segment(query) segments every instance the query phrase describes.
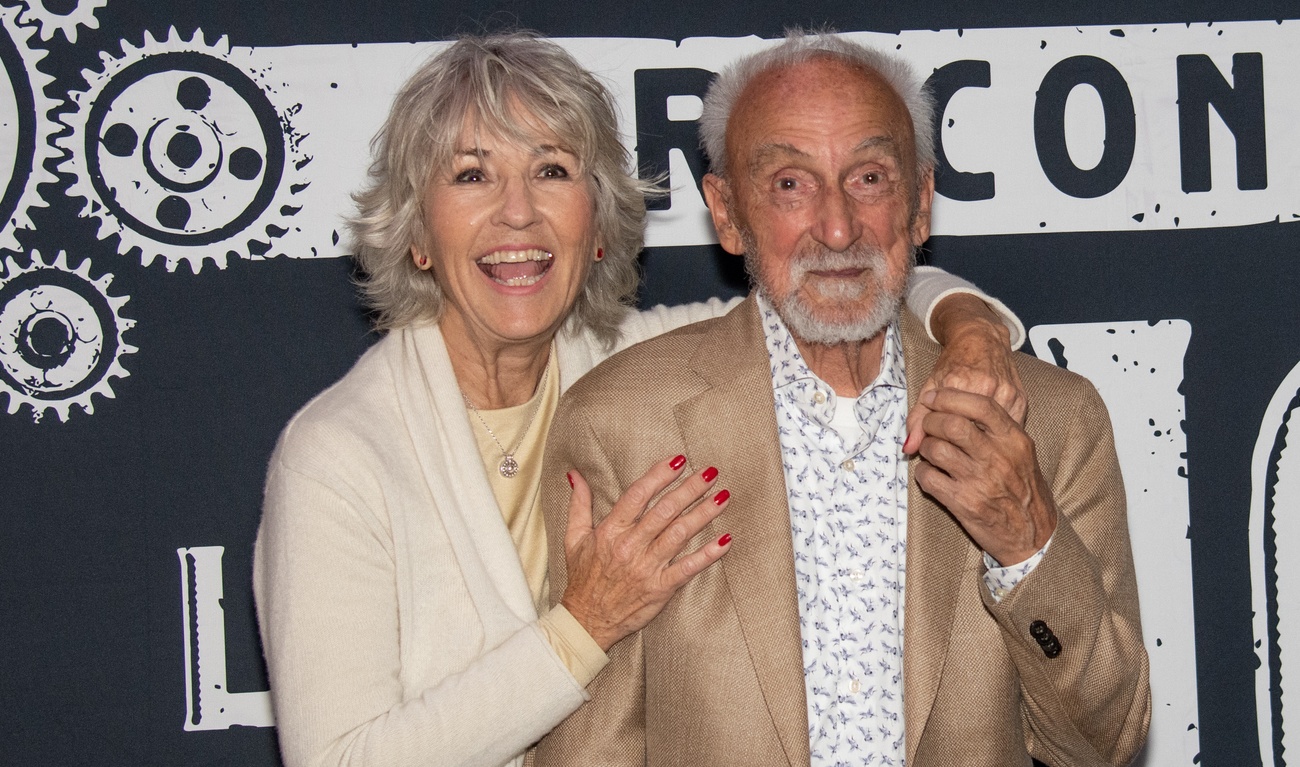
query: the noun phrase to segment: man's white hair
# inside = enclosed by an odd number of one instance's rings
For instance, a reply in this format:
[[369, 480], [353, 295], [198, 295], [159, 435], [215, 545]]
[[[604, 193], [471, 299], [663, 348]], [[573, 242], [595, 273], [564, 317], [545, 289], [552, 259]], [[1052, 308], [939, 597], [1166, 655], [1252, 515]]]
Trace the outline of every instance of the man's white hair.
[[817, 58], [830, 58], [877, 74], [895, 91], [909, 112], [914, 130], [918, 179], [935, 167], [934, 134], [934, 100], [925, 84], [910, 64], [897, 55], [887, 54], [847, 40], [831, 31], [805, 32], [800, 28], [788, 29], [784, 41], [770, 48], [746, 56], [727, 66], [711, 84], [703, 100], [703, 111], [699, 123], [700, 144], [709, 157], [711, 173], [727, 178], [725, 138], [728, 122], [740, 96], [755, 77], [770, 70], [786, 68]]

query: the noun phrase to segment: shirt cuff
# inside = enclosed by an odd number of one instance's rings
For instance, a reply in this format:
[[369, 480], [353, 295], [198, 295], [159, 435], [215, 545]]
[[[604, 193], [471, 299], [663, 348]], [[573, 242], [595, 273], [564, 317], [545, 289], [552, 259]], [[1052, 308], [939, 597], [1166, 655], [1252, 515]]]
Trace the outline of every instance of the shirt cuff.
[[[930, 325], [932, 312], [944, 298], [955, 293], [966, 293], [980, 299], [996, 312], [1009, 331], [1011, 349], [1018, 350], [1025, 342], [1026, 332], [1019, 318], [1000, 300], [986, 294], [972, 283], [931, 266], [916, 266], [913, 271], [927, 277], [923, 280], [914, 279], [910, 282], [907, 301], [909, 308], [923, 319], [927, 335], [938, 344]], [[924, 312], [916, 312], [916, 307], [925, 307]]]
[[1023, 562], [1007, 567], [1000, 566], [998, 562], [986, 552], [983, 555], [986, 571], [983, 576], [984, 582], [990, 593], [995, 603], [1000, 603], [1023, 579], [1029, 575], [1042, 559], [1050, 547], [1053, 538], [1049, 539], [1039, 551]]
[[558, 604], [539, 619], [538, 625], [548, 643], [581, 686], [587, 686], [609, 661], [608, 656], [582, 626], [563, 605]]

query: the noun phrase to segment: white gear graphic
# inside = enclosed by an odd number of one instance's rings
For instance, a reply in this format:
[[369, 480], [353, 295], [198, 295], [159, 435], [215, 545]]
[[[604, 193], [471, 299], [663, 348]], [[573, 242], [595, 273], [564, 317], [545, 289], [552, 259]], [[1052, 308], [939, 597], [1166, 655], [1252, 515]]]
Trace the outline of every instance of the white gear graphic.
[[0, 393], [8, 394], [8, 414], [16, 414], [24, 403], [31, 407], [34, 420], [39, 422], [50, 409], [65, 423], [74, 404], [89, 414], [93, 413], [92, 395], [115, 397], [108, 379], [130, 375], [120, 363], [121, 355], [138, 351], [123, 340], [124, 333], [134, 327], [134, 321], [119, 315], [130, 296], [109, 296], [108, 289], [114, 277], [109, 273], [92, 280], [88, 258], [75, 269], [69, 269], [64, 251], [48, 264], [33, 250], [29, 267], [21, 268], [13, 257], [6, 260], [0, 282]]
[[0, 57], [6, 77], [0, 77], [0, 248], [16, 251], [21, 249], [13, 233], [18, 229], [31, 229], [33, 225], [27, 211], [33, 207], [49, 207], [37, 192], [37, 184], [58, 182], [57, 177], [45, 168], [46, 161], [59, 157], [51, 138], [60, 126], [47, 118], [48, 112], [60, 103], [46, 96], [45, 88], [55, 80], [36, 67], [48, 52], [28, 47], [37, 30], [18, 25], [19, 8], [0, 7], [0, 23], [6, 34], [0, 36]]
[[25, 7], [19, 21], [25, 24], [36, 24], [43, 42], [51, 40], [56, 31], [62, 31], [69, 43], [76, 43], [79, 28], [97, 29], [100, 25], [94, 13], [106, 5], [109, 0], [79, 0], [73, 10], [67, 13], [58, 13], [47, 8], [42, 0], [25, 0]]
[[232, 54], [226, 36], [209, 46], [200, 31], [184, 41], [173, 28], [161, 43], [146, 32], [142, 48], [123, 42], [123, 56], [116, 58], [101, 52], [102, 72], [83, 71], [89, 90], [69, 93], [76, 110], [61, 117], [72, 131], [55, 142], [70, 154], [60, 167], [76, 177], [67, 194], [87, 199], [81, 215], [99, 218], [99, 239], [119, 234], [118, 252], [126, 255], [138, 247], [145, 266], [161, 255], [169, 272], [185, 261], [196, 274], [207, 259], [224, 269], [228, 257], [261, 258], [279, 255], [276, 242], [292, 229], [288, 219], [300, 210], [293, 197], [307, 186], [299, 172], [312, 159], [302, 152], [303, 137], [293, 131], [291, 119], [302, 107], [276, 103], [281, 97], [267, 82], [268, 68], [252, 66], [249, 49]]

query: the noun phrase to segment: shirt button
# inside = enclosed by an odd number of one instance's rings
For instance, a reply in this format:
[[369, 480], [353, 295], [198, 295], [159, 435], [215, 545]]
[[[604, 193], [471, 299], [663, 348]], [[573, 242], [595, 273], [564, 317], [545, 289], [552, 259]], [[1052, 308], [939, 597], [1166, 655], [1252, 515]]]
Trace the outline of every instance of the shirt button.
[[847, 471], [852, 472], [855, 467], [855, 462], [851, 459], [847, 459], [840, 464], [841, 468]]
[[850, 685], [850, 692], [855, 694], [860, 692], [861, 686], [861, 682], [857, 679], [853, 679]]
[[850, 572], [850, 577], [852, 581], [857, 582], [862, 581], [865, 576], [864, 570], [860, 569], [855, 569]]
[[824, 404], [827, 398], [825, 394], [819, 390], [814, 392], [813, 399], [815, 403], [820, 404]]

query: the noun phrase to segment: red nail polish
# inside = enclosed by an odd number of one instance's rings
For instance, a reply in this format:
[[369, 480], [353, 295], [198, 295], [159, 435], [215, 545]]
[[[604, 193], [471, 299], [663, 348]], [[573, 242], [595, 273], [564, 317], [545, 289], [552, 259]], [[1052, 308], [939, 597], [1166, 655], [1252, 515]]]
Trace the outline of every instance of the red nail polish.
[[713, 497], [713, 504], [720, 506], [726, 502], [730, 496], [729, 490], [724, 489]]
[[566, 478], [572, 490], [575, 486], [571, 473], [566, 472]]
[[669, 465], [672, 470], [677, 470], [686, 464], [686, 459], [684, 455], [679, 455], [672, 459]]
[[718, 538], [718, 546], [726, 546], [731, 542], [732, 538], [731, 534], [727, 533]]
[[714, 467], [707, 467], [701, 474], [701, 478], [706, 482], [711, 482], [718, 476], [718, 470]]

